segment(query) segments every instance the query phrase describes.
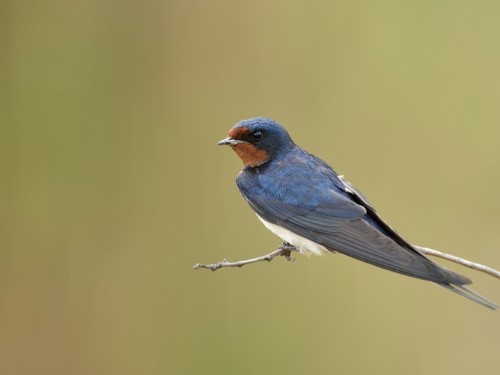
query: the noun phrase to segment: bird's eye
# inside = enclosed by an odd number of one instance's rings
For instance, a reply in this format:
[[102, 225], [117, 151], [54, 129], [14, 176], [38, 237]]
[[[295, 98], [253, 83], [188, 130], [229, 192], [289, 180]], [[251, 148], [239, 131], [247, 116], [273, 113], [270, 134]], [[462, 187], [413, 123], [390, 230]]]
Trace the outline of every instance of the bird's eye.
[[264, 135], [261, 131], [254, 131], [256, 132], [252, 132], [250, 135], [252, 139], [257, 141], [262, 139]]

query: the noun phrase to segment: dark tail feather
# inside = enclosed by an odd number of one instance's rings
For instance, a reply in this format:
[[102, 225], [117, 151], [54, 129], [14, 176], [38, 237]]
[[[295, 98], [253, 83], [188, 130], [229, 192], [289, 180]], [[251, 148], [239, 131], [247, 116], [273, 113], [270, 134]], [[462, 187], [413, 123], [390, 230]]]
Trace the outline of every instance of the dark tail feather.
[[470, 300], [480, 304], [492, 310], [496, 310], [500, 307], [486, 298], [475, 292], [461, 285], [441, 284], [439, 283], [437, 284], [445, 288]]

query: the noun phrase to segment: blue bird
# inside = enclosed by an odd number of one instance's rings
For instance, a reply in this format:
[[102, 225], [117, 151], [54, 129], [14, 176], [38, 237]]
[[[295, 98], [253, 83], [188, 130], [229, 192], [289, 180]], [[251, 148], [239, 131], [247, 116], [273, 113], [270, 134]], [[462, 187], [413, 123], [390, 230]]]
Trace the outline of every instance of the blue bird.
[[471, 283], [470, 279], [440, 266], [427, 258], [381, 219], [373, 207], [361, 193], [323, 161], [296, 145], [284, 127], [269, 118], [260, 117], [241, 121], [231, 128], [227, 138], [220, 141], [218, 145], [229, 145], [237, 154], [245, 165], [235, 181], [244, 198], [267, 228], [288, 243], [298, 248], [301, 253], [318, 255], [330, 252], [338, 252], [401, 274], [430, 281], [493, 310], [499, 306], [463, 286]]

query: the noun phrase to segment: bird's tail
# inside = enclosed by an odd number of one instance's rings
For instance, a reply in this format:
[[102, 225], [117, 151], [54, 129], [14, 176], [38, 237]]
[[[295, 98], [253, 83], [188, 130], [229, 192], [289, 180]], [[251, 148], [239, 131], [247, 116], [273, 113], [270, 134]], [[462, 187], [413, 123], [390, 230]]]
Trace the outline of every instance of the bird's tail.
[[462, 285], [455, 285], [449, 284], [439, 283], [437, 284], [445, 288], [470, 300], [480, 304], [492, 310], [497, 310], [500, 306], [497, 305], [481, 295], [467, 288]]

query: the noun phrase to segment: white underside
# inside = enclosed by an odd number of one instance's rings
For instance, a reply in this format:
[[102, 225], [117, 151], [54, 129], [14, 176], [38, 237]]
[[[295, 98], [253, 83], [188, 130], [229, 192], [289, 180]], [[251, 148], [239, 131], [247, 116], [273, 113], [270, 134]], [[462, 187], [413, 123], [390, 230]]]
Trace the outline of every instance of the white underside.
[[324, 255], [329, 251], [323, 246], [319, 244], [294, 233], [286, 229], [275, 224], [270, 223], [263, 219], [258, 215], [257, 216], [268, 229], [275, 234], [281, 238], [285, 241], [293, 245], [300, 250], [301, 254], [311, 255], [309, 254], [320, 255]]

